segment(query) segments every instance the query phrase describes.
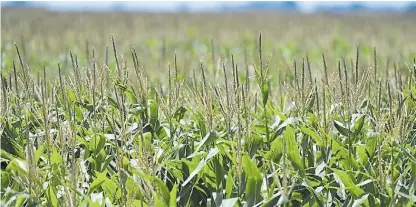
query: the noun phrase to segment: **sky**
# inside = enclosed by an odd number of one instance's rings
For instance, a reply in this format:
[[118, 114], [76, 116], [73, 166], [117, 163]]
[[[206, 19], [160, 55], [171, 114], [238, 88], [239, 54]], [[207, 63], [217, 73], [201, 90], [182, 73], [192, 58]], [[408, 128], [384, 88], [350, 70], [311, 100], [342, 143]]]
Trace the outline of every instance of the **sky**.
[[[196, 10], [202, 10], [215, 8], [217, 6], [223, 4], [231, 5], [229, 4], [240, 5], [247, 3], [243, 1], [239, 2], [231, 2], [199, 1], [188, 2], [170, 1], [159, 1], [157, 2], [153, 1], [131, 2], [122, 2], [108, 1], [94, 2], [82, 1], [76, 2], [64, 1], [58, 2], [37, 2], [39, 6], [45, 7], [50, 9], [59, 10], [97, 10], [108, 9], [116, 4], [125, 8], [134, 9], [147, 10], [151, 10], [170, 11], [180, 5], [186, 5], [189, 9]], [[318, 6], [348, 6], [354, 2], [340, 1], [327, 2], [307, 1], [299, 2], [297, 4], [300, 10], [307, 12], [312, 11]], [[410, 3], [408, 2], [373, 2], [360, 2], [365, 6], [373, 8], [381, 8], [385, 7], [390, 8], [401, 8]]]

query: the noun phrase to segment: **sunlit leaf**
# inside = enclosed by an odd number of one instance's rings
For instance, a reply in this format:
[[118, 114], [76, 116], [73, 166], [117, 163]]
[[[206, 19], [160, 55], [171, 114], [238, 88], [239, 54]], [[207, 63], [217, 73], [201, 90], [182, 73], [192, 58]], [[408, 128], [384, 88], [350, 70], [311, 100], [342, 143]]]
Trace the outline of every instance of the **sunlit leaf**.
[[285, 129], [284, 138], [286, 141], [286, 151], [288, 159], [291, 161], [292, 165], [296, 168], [302, 173], [304, 172], [304, 166], [301, 160], [301, 157], [297, 142], [296, 143], [295, 133], [293, 129], [289, 124]]
[[346, 190], [347, 190], [353, 194], [356, 198], [361, 197], [364, 193], [364, 191], [360, 188], [354, 184], [354, 183], [348, 174], [344, 171], [336, 169], [332, 169], [335, 173], [340, 179], [345, 186]]

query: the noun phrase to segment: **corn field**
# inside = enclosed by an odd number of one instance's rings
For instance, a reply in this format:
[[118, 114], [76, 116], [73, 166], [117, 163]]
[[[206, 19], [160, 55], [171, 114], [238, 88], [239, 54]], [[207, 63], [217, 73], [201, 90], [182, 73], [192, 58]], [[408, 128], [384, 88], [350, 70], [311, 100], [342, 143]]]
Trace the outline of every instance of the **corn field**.
[[156, 13], [54, 12], [38, 9], [1, 9], [1, 66], [0, 125], [1, 147], [1, 206], [252, 206], [416, 206], [416, 200], [416, 16], [401, 14], [337, 15], [333, 14], [229, 13]]

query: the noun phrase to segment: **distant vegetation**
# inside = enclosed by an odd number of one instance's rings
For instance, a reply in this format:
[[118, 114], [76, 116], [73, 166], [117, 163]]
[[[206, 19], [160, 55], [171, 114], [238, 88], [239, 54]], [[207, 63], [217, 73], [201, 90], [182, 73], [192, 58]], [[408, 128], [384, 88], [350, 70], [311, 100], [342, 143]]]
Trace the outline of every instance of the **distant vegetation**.
[[[266, 1], [255, 1], [251, 2], [247, 2], [246, 4], [237, 3], [239, 4], [234, 4], [229, 2], [225, 2], [215, 7], [211, 8], [204, 8], [208, 11], [257, 11], [261, 10], [278, 11], [300, 11], [300, 10], [296, 1], [284, 1], [280, 2]], [[338, 6], [319, 6], [314, 10], [317, 12], [322, 11], [339, 13], [340, 12], [354, 12], [377, 11], [404, 12], [413, 12], [415, 8], [415, 3], [410, 3], [402, 10], [398, 10], [397, 8], [387, 7], [378, 7], [366, 6], [365, 4], [358, 2], [354, 2], [348, 5]], [[7, 7], [43, 7], [39, 3], [27, 1], [13, 1], [11, 2], [2, 2], [2, 6]], [[129, 9], [127, 6], [123, 6], [123, 2], [114, 2], [110, 8], [106, 8], [107, 10], [120, 11], [124, 10]], [[192, 11], [191, 7], [189, 6], [190, 2], [183, 2], [176, 7], [170, 10], [177, 11]], [[145, 10], [138, 6], [134, 7], [138, 10]], [[137, 5], [141, 4], [137, 1]], [[152, 9], [157, 11], [157, 8]]]

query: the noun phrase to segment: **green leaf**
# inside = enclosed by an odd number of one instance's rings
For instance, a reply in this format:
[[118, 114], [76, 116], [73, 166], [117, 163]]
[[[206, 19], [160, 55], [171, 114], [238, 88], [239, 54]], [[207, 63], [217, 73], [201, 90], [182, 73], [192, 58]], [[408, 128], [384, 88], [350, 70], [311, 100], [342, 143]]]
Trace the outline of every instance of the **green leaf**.
[[37, 150], [36, 150], [34, 154], [35, 154], [35, 162], [36, 164], [39, 160], [44, 154], [45, 147], [46, 146], [43, 145], [39, 146]]
[[282, 137], [280, 136], [274, 140], [273, 141], [271, 144], [271, 146], [270, 150], [266, 153], [265, 157], [269, 160], [274, 162], [277, 163], [279, 162], [281, 157], [282, 157], [283, 149], [283, 144]]
[[263, 207], [269, 207], [280, 206], [279, 204], [278, 206], [279, 199], [282, 195], [281, 196], [281, 192], [279, 192], [275, 194], [268, 198], [268, 199], [262, 202], [264, 203], [260, 206]]
[[304, 172], [304, 168], [303, 164], [301, 160], [300, 151], [299, 152], [297, 141], [296, 143], [295, 133], [293, 129], [290, 125], [288, 125], [285, 130], [284, 137], [285, 138], [287, 147], [286, 146], [286, 151], [288, 158], [291, 162], [294, 167], [299, 170], [302, 175]]
[[155, 128], [156, 126], [156, 124], [158, 120], [158, 108], [159, 106], [157, 102], [153, 100], [149, 100], [148, 103], [149, 114], [150, 120], [149, 120], [153, 127]]
[[174, 115], [174, 118], [177, 119], [175, 120], [179, 122], [182, 118], [183, 119], [185, 114], [187, 110], [183, 107], [181, 107], [183, 106], [179, 107], [176, 111]]
[[251, 145], [249, 146], [252, 148], [249, 148], [250, 156], [251, 157], [253, 157], [256, 153], [259, 148], [260, 150], [261, 144], [262, 146], [263, 141], [262, 137], [257, 135], [258, 134], [253, 134], [251, 141]]
[[[21, 195], [17, 195], [15, 205], [15, 207], [21, 207], [26, 206], [25, 203], [29, 198], [29, 195], [27, 194], [19, 194]], [[4, 205], [7, 206], [7, 205], [8, 204]]]
[[310, 136], [315, 142], [318, 146], [322, 147], [323, 145], [322, 138], [317, 134], [319, 133], [317, 133], [311, 129], [306, 127], [301, 127], [301, 131], [306, 135]]
[[207, 135], [206, 124], [205, 119], [203, 114], [199, 112], [193, 114], [193, 117], [197, 123], [198, 126], [200, 131], [201, 137], [205, 137]]
[[107, 100], [112, 107], [116, 109], [118, 108], [118, 105], [116, 101], [112, 98], [108, 96], [107, 95]]
[[206, 158], [206, 161], [210, 160], [211, 158], [218, 154], [219, 150], [216, 146], [215, 148], [212, 148], [210, 149], [208, 154]]
[[345, 185], [346, 189], [347, 190], [355, 196], [355, 198], [361, 197], [364, 193], [364, 192], [362, 189], [355, 185], [355, 184], [351, 178], [345, 171], [332, 168], [332, 169], [334, 172], [339, 178], [344, 185]]
[[104, 162], [101, 166], [101, 167], [100, 171], [104, 171], [106, 169], [116, 156], [114, 155], [107, 155], [107, 156], [104, 161]]
[[231, 169], [228, 173], [226, 181], [226, 188], [225, 190], [226, 194], [226, 198], [230, 198], [232, 194], [233, 184], [234, 184], [233, 179], [233, 177], [231, 171], [232, 173]]
[[213, 142], [217, 139], [218, 139], [219, 136], [218, 135], [215, 131], [210, 131], [199, 143], [194, 153], [198, 152], [202, 147], [207, 145]]
[[48, 195], [46, 195], [48, 200], [49, 206], [55, 206], [53, 207], [59, 206], [58, 203], [57, 197], [55, 191], [52, 186], [53, 185], [49, 185], [48, 189], [46, 193]]
[[319, 193], [312, 187], [311, 186], [311, 181], [309, 179], [305, 179], [304, 185], [309, 191], [313, 196], [315, 199], [316, 204], [315, 206], [323, 207], [324, 206], [322, 197], [321, 197], [320, 193]]
[[147, 207], [148, 205], [144, 202], [140, 200], [134, 200], [133, 205], [135, 207]]
[[12, 181], [11, 176], [13, 176], [9, 173], [4, 171], [0, 171], [0, 181], [1, 187], [0, 189], [4, 189], [8, 187], [9, 186], [11, 181]]
[[[361, 204], [365, 203], [365, 201], [367, 201], [369, 194], [366, 194], [364, 195], [358, 199], [356, 199], [352, 205], [352, 207], [364, 206]], [[365, 206], [367, 206], [367, 205], [363, 205]]]
[[376, 150], [377, 144], [377, 138], [375, 137], [372, 137], [368, 138], [366, 145], [366, 150], [368, 153], [370, 157], [370, 158], [374, 156]]
[[137, 104], [137, 99], [133, 92], [130, 88], [125, 88], [124, 93], [132, 105], [133, 104]]
[[398, 190], [397, 194], [409, 200], [409, 201], [416, 202], [416, 195], [408, 195], [403, 193], [399, 191]]
[[213, 204], [216, 204], [212, 206], [221, 206], [221, 205], [223, 201], [223, 194], [221, 193], [213, 192], [212, 195], [212, 200], [214, 201]]
[[208, 160], [212, 158], [214, 156], [219, 152], [218, 148], [214, 148], [213, 150], [212, 148], [206, 158], [201, 159], [201, 160], [198, 165], [185, 181], [182, 183], [182, 187], [185, 187], [191, 180], [194, 177], [199, 173], [206, 164]]
[[238, 198], [231, 198], [227, 199], [223, 199], [221, 204], [220, 207], [232, 207], [236, 206], [238, 202]]
[[105, 144], [105, 137], [100, 135], [94, 134], [89, 141], [89, 145], [92, 152], [96, 155], [99, 153], [104, 146]]
[[[0, 148], [6, 152], [14, 156], [24, 159], [24, 150], [18, 140], [19, 138], [16, 129], [13, 128], [12, 124], [5, 123], [5, 127], [6, 126], [3, 132], [1, 133], [0, 134], [1, 144]], [[0, 125], [2, 124], [1, 122]]]
[[170, 203], [169, 198], [170, 200], [170, 194], [169, 190], [163, 181], [158, 178], [153, 176], [153, 182], [155, 182], [156, 183], [161, 194], [164, 201], [164, 203], [168, 204]]
[[88, 194], [92, 193], [94, 190], [98, 188], [108, 179], [106, 175], [107, 173], [107, 171], [105, 171], [102, 173], [101, 173], [97, 171], [95, 171], [95, 173], [97, 176], [91, 184], [88, 190]]
[[11, 160], [15, 159], [16, 157], [13, 155], [2, 149], [0, 149], [0, 156], [2, 159]]
[[7, 166], [6, 168], [6, 172], [13, 173], [18, 173], [22, 176], [27, 176], [28, 171], [28, 167], [26, 162], [22, 160], [18, 159], [20, 158], [16, 158], [12, 160], [11, 161]]
[[246, 205], [249, 206], [253, 206], [261, 200], [261, 191], [262, 179], [262, 175], [260, 171], [257, 167], [255, 163], [251, 161], [251, 160], [245, 153], [242, 158], [243, 162], [243, 170], [245, 174], [246, 180], [245, 193]]
[[167, 207], [167, 205], [157, 194], [155, 195], [154, 196], [154, 205], [160, 207]]
[[120, 198], [121, 196], [121, 191], [119, 187], [116, 183], [118, 182], [116, 176], [116, 174], [115, 174], [110, 178], [112, 179], [107, 178], [103, 184], [101, 185], [104, 191], [106, 196], [109, 197], [110, 201], [113, 201]]
[[362, 165], [367, 165], [368, 163], [368, 157], [365, 150], [367, 150], [364, 148], [366, 147], [362, 145], [358, 145], [356, 149], [357, 149], [359, 160]]
[[407, 148], [400, 147], [401, 150], [404, 154], [405, 155], [413, 162], [416, 163], [416, 157], [410, 154], [412, 153], [408, 151], [411, 151]]
[[67, 97], [68, 97], [70, 102], [72, 103], [76, 101], [76, 96], [73, 90], [72, 89], [68, 89], [66, 92]]
[[83, 121], [83, 114], [81, 108], [77, 105], [75, 105], [75, 115], [76, 121], [81, 122]]
[[349, 136], [347, 135], [351, 134], [350, 130], [341, 123], [335, 120], [334, 121], [334, 125], [338, 131], [339, 132], [343, 135], [345, 136]]
[[178, 189], [178, 186], [175, 182], [175, 185], [173, 187], [171, 193], [170, 191], [170, 195], [169, 206], [171, 207], [175, 207], [177, 206], [176, 201]]
[[62, 160], [61, 156], [60, 155], [57, 151], [56, 147], [53, 147], [52, 151], [51, 160], [52, 164], [60, 164]]
[[290, 117], [286, 119], [275, 129], [277, 131], [281, 129], [286, 127], [288, 125], [293, 124], [297, 121], [301, 119], [297, 117]]
[[267, 103], [269, 94], [270, 85], [270, 81], [266, 80], [266, 82], [264, 82], [262, 81], [261, 89], [262, 95], [262, 101], [264, 107]]
[[128, 178], [127, 176], [126, 184], [125, 184], [127, 192], [127, 196], [130, 198], [139, 199], [143, 199], [143, 195], [141, 191], [141, 190], [136, 182], [133, 178], [134, 177], [130, 176]]
[[222, 190], [221, 184], [223, 180], [224, 176], [224, 169], [220, 162], [220, 160], [218, 156], [216, 157], [214, 157], [213, 160], [215, 167], [215, 174], [216, 184], [217, 190]]
[[342, 167], [346, 169], [346, 170], [350, 170], [353, 168], [359, 168], [359, 166], [356, 160], [353, 156], [349, 156], [348, 150], [341, 144], [335, 139], [334, 139], [329, 136], [326, 137], [330, 140], [327, 141], [333, 145], [331, 145], [333, 153], [334, 152], [336, 152], [332, 158], [330, 159], [338, 159]]
[[357, 135], [359, 132], [360, 134], [360, 132], [363, 127], [365, 119], [365, 114], [361, 114], [356, 116], [353, 122], [353, 126], [352, 131], [353, 131], [353, 135]]
[[[89, 204], [88, 207], [101, 207], [105, 206], [104, 203], [104, 199], [105, 199], [103, 195], [103, 192], [99, 192], [101, 193], [92, 193], [90, 197], [90, 199], [88, 203]], [[99, 204], [102, 203], [102, 205]]]

